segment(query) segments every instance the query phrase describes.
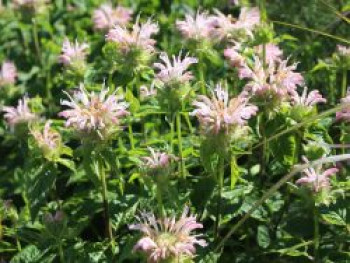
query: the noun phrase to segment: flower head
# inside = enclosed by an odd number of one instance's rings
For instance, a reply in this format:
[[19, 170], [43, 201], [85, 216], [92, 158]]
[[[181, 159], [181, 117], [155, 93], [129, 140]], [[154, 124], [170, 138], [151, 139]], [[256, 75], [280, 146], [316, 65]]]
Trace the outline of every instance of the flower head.
[[158, 33], [159, 29], [158, 25], [150, 20], [142, 24], [137, 20], [133, 26], [131, 31], [126, 28], [125, 26], [115, 25], [114, 28], [110, 29], [106, 37], [107, 41], [109, 41], [117, 43], [119, 48], [120, 48], [121, 52], [125, 54], [133, 50], [141, 50], [152, 53], [156, 49], [154, 48], [156, 41], [151, 36]]
[[350, 57], [350, 47], [348, 47], [341, 45], [337, 45], [337, 54], [338, 54], [342, 57]]
[[5, 112], [4, 117], [7, 122], [11, 128], [12, 129], [17, 125], [23, 123], [29, 123], [37, 119], [37, 116], [29, 109], [28, 102], [28, 98], [24, 97], [18, 101], [18, 103], [17, 107], [15, 107], [7, 106], [3, 107], [2, 111]]
[[279, 65], [270, 73], [270, 77], [273, 77], [272, 81], [274, 81], [280, 85], [281, 86], [285, 88], [290, 92], [295, 90], [298, 86], [302, 86], [304, 83], [304, 79], [300, 72], [295, 72], [295, 71], [297, 67], [297, 63], [287, 66], [288, 60], [284, 60], [277, 64]]
[[154, 82], [153, 81], [150, 87], [145, 86], [147, 85], [142, 85], [140, 88], [140, 95], [142, 99], [144, 99], [148, 97], [151, 97], [157, 94], [157, 91], [154, 86]]
[[[304, 176], [297, 180], [296, 183], [299, 184], [304, 185], [310, 188], [316, 193], [317, 193], [324, 189], [329, 189], [330, 185], [329, 177], [333, 175], [338, 172], [338, 169], [334, 167], [322, 171], [322, 165], [319, 165], [314, 168], [313, 167], [307, 168], [303, 170], [303, 174]], [[302, 157], [306, 163], [310, 163], [306, 157]]]
[[149, 149], [151, 155], [146, 157], [142, 157], [143, 162], [143, 166], [148, 169], [155, 169], [164, 168], [168, 167], [172, 158], [172, 156], [164, 152], [156, 151], [152, 148], [151, 147], [147, 148]]
[[52, 121], [50, 120], [45, 123], [45, 125], [43, 131], [41, 131], [37, 129], [31, 130], [31, 134], [34, 138], [37, 144], [43, 151], [44, 152], [50, 152], [54, 150], [60, 146], [61, 141], [61, 137], [59, 133], [51, 128]]
[[15, 66], [12, 62], [4, 61], [1, 67], [0, 74], [0, 87], [6, 85], [11, 85], [15, 84], [16, 79], [17, 75], [17, 70]]
[[185, 56], [181, 61], [181, 51], [178, 57], [173, 56], [172, 62], [169, 57], [166, 53], [161, 53], [160, 58], [163, 63], [154, 63], [154, 67], [160, 70], [156, 76], [159, 81], [166, 85], [179, 84], [183, 84], [194, 78], [191, 72], [187, 71], [188, 67], [193, 64], [198, 63], [197, 58]]
[[224, 55], [228, 60], [232, 66], [237, 67], [239, 68], [244, 66], [245, 64], [245, 58], [240, 52], [240, 43], [239, 45], [238, 43], [233, 46], [224, 50]]
[[62, 53], [59, 57], [59, 61], [66, 66], [76, 66], [78, 67], [85, 63], [85, 59], [87, 54], [87, 50], [89, 47], [87, 43], [82, 43], [80, 44], [76, 39], [75, 43], [71, 43], [68, 39], [65, 39], [62, 46]]
[[[265, 45], [265, 58], [268, 64], [272, 63], [276, 61], [277, 62], [281, 61], [281, 59], [283, 55], [283, 51], [276, 45], [272, 43], [269, 43]], [[263, 53], [264, 46], [262, 45], [260, 45], [255, 47], [255, 51], [261, 56]]]
[[242, 29], [247, 31], [251, 31], [255, 26], [259, 24], [261, 19], [260, 17], [260, 13], [259, 9], [255, 7], [253, 8], [243, 7], [241, 10], [240, 14], [236, 23], [235, 22], [235, 27], [238, 29]]
[[232, 33], [234, 33], [234, 27], [235, 19], [230, 15], [227, 16], [220, 12], [219, 10], [215, 9], [214, 11], [216, 15], [214, 16], [215, 26], [215, 30], [213, 30], [213, 34], [221, 40], [225, 39], [229, 39], [232, 37]]
[[213, 16], [209, 16], [207, 12], [200, 13], [199, 10], [194, 17], [189, 14], [185, 14], [185, 20], [181, 21], [176, 21], [176, 26], [184, 38], [188, 40], [202, 41], [203, 40], [213, 40], [214, 34], [213, 34], [215, 27], [215, 19]]
[[233, 98], [229, 101], [229, 96], [226, 90], [222, 89], [221, 85], [217, 85], [215, 92], [212, 92], [212, 99], [202, 95], [198, 96], [198, 99], [192, 104], [197, 108], [190, 114], [197, 116], [201, 125], [205, 127], [206, 130], [212, 133], [217, 134], [221, 131], [228, 132], [232, 126], [241, 126], [245, 125], [248, 120], [257, 113], [257, 107], [253, 105], [248, 103], [248, 98], [243, 96], [238, 96], [237, 98]]
[[45, 4], [50, 0], [13, 0], [12, 2], [14, 6], [15, 9], [22, 9], [28, 11], [35, 12], [39, 12], [43, 10], [45, 6]]
[[339, 120], [343, 120], [349, 122], [350, 122], [350, 88], [347, 93], [347, 96], [341, 99], [341, 103], [346, 104], [348, 104], [342, 110], [336, 113], [336, 119]]
[[56, 224], [62, 222], [65, 216], [63, 212], [64, 211], [59, 210], [54, 213], [47, 213], [44, 217], [44, 222], [50, 224]]
[[308, 93], [306, 92], [308, 91], [307, 87], [304, 87], [304, 89], [302, 95], [300, 96], [297, 91], [293, 92], [292, 96], [291, 94], [292, 103], [293, 105], [298, 106], [311, 107], [317, 104], [321, 103], [325, 103], [327, 100], [324, 98], [322, 96], [319, 92], [318, 90], [314, 90]]
[[93, 16], [94, 28], [98, 30], [107, 30], [111, 28], [115, 25], [119, 25], [123, 26], [127, 25], [130, 21], [131, 20], [133, 11], [131, 9], [120, 6], [114, 8], [109, 4], [102, 4], [100, 7], [93, 12]]
[[215, 9], [216, 16], [214, 17], [215, 25], [214, 35], [220, 39], [220, 40], [225, 39], [241, 39], [245, 36], [253, 37], [253, 30], [256, 25], [260, 23], [260, 13], [258, 8], [242, 8], [239, 18], [235, 19], [230, 15], [227, 16]]
[[142, 213], [138, 224], [131, 225], [129, 228], [133, 230], [138, 230], [143, 233], [143, 237], [138, 241], [134, 247], [134, 250], [143, 252], [148, 258], [148, 262], [154, 263], [164, 261], [162, 260], [177, 259], [184, 257], [189, 257], [191, 258], [195, 256], [196, 250], [195, 246], [198, 245], [203, 247], [207, 245], [204, 239], [200, 239], [200, 235], [191, 234], [192, 231], [203, 228], [203, 225], [196, 221], [196, 216], [189, 214], [188, 216], [189, 210], [186, 206], [181, 216], [177, 221], [175, 217], [169, 218], [168, 217], [157, 219], [152, 213]]
[[62, 100], [61, 104], [69, 107], [70, 108], [59, 113], [59, 116], [66, 118], [66, 126], [72, 127], [79, 131], [88, 132], [95, 131], [99, 133], [99, 135], [103, 137], [108, 130], [113, 126], [119, 124], [120, 118], [129, 114], [127, 110], [128, 104], [123, 101], [123, 97], [115, 95], [115, 93], [108, 95], [108, 89], [103, 88], [99, 94], [93, 92], [89, 93], [82, 84], [78, 91], [74, 93], [73, 97], [66, 93], [70, 100]]
[[258, 57], [254, 57], [254, 62], [252, 66], [246, 64], [239, 68], [239, 77], [242, 79], [249, 79], [248, 83], [245, 86], [245, 92], [253, 96], [262, 97], [268, 100], [276, 100], [280, 102], [289, 98], [290, 94], [295, 94], [297, 86], [302, 86], [304, 82], [303, 76], [299, 73], [295, 71], [297, 64], [287, 65], [288, 60], [276, 61], [270, 61], [265, 68], [260, 58]]

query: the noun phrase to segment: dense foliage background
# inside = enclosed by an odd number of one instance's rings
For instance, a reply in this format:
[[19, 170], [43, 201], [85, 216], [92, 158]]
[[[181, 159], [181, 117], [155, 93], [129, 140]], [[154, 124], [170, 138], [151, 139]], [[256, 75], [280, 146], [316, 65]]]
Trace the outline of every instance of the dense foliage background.
[[[309, 90], [318, 89], [328, 102], [315, 107], [311, 113], [294, 117], [289, 111], [281, 108], [271, 115], [260, 113], [249, 121], [250, 130], [248, 138], [231, 145], [227, 141], [211, 142], [205, 141], [197, 119], [189, 114], [194, 108], [192, 103], [203, 87], [208, 91], [221, 81], [232, 97], [240, 93], [244, 85], [234, 68], [224, 57], [224, 49], [232, 43], [219, 44], [197, 52], [185, 42], [175, 25], [177, 20], [183, 20], [186, 14], [206, 10], [212, 14], [217, 9], [236, 18], [240, 13], [241, 7], [228, 0], [160, 0], [110, 1], [114, 4], [132, 8], [134, 22], [138, 19], [143, 22], [149, 17], [158, 23], [160, 30], [154, 37], [156, 41], [156, 52], [144, 68], [140, 69], [128, 60], [122, 61], [113, 55], [113, 47], [105, 41], [105, 33], [94, 29], [92, 14], [103, 2], [95, 0], [60, 0], [47, 2], [44, 12], [32, 14], [27, 10], [15, 9], [10, 1], [5, 0], [0, 8], [0, 62], [10, 60], [17, 66], [18, 76], [15, 84], [0, 88], [0, 105], [17, 105], [17, 101], [25, 95], [29, 97], [31, 110], [42, 117], [39, 126], [43, 127], [44, 119], [52, 119], [54, 128], [59, 132], [64, 145], [57, 160], [44, 157], [27, 129], [11, 129], [2, 116], [0, 123], [0, 262], [144, 262], [145, 256], [132, 250], [141, 234], [127, 227], [137, 222], [136, 216], [142, 211], [158, 213], [157, 187], [164, 185], [163, 196], [164, 214], [180, 216], [186, 204], [204, 226], [198, 230], [209, 245], [198, 248], [194, 262], [350, 262], [350, 234], [349, 171], [348, 162], [334, 163], [340, 170], [331, 180], [332, 188], [319, 199], [295, 183], [299, 173], [279, 188], [269, 192], [267, 200], [258, 206], [241, 225], [240, 220], [277, 182], [301, 163], [304, 155], [312, 160], [349, 152], [345, 146], [350, 140], [348, 123], [335, 121], [335, 113], [348, 83], [349, 66], [336, 60], [336, 45], [350, 46], [350, 31], [349, 22], [350, 0], [294, 0], [242, 1], [241, 5], [258, 6], [265, 17], [265, 26], [248, 45], [255, 46], [272, 42], [277, 43], [291, 63], [298, 62], [297, 70], [302, 73]], [[65, 127], [63, 118], [57, 114], [65, 108], [60, 102], [83, 82], [88, 90], [98, 92], [104, 82], [113, 92], [118, 86], [129, 104], [130, 115], [126, 116], [120, 131], [109, 142], [81, 143], [82, 135], [76, 136], [73, 130]], [[198, 58], [199, 62], [189, 67], [195, 77], [176, 117], [169, 111], [172, 100], [140, 99], [141, 85], [150, 86], [157, 72], [151, 64], [159, 61], [158, 51], [178, 55], [180, 50]], [[149, 155], [148, 146], [176, 156], [165, 173], [170, 173], [164, 182], [155, 181], [142, 167], [142, 157]], [[86, 68], [81, 67], [81, 71], [67, 69], [59, 61], [63, 42], [67, 36], [70, 41], [86, 42], [89, 46]], [[228, 148], [229, 153], [223, 157], [223, 184], [218, 178], [221, 156], [212, 155], [212, 150]], [[105, 196], [101, 196], [100, 169], [105, 169], [107, 183]], [[109, 239], [107, 224], [111, 224], [113, 241]], [[234, 234], [227, 236], [234, 227]]]

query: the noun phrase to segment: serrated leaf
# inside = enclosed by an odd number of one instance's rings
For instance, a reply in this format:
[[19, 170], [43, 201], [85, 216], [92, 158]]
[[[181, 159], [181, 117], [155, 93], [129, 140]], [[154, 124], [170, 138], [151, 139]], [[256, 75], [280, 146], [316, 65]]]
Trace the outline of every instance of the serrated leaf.
[[346, 222], [345, 221], [340, 215], [333, 211], [330, 212], [326, 214], [323, 214], [321, 215], [322, 219], [328, 223], [329, 224], [341, 226], [346, 226]]
[[259, 246], [263, 248], [267, 248], [270, 244], [270, 238], [269, 231], [267, 227], [263, 225], [259, 225], [258, 227], [257, 236], [257, 241]]

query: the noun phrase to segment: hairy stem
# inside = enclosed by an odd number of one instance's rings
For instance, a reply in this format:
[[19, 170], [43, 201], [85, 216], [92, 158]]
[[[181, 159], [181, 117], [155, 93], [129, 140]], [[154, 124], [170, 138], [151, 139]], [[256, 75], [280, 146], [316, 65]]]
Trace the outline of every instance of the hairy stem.
[[200, 90], [202, 95], [204, 95], [206, 94], [205, 79], [205, 65], [203, 60], [204, 60], [201, 50], [199, 56], [199, 61], [198, 66], [199, 72]]
[[265, 177], [266, 173], [266, 165], [268, 158], [268, 143], [265, 131], [265, 115], [263, 112], [262, 115], [259, 116], [259, 127], [260, 135], [262, 139], [261, 156], [261, 170], [262, 178], [264, 181], [263, 177]]
[[217, 172], [218, 172], [217, 180], [218, 182], [218, 188], [217, 207], [216, 215], [215, 230], [215, 237], [218, 238], [219, 234], [219, 229], [221, 218], [222, 197], [222, 194], [224, 182], [224, 159], [223, 157], [219, 157], [218, 166]]
[[174, 134], [175, 132], [174, 129], [175, 131], [174, 126], [175, 126], [174, 123], [175, 120], [174, 119], [172, 114], [169, 120], [170, 132], [170, 147], [171, 153], [174, 153]]
[[100, 165], [99, 163], [100, 169], [100, 177], [102, 188], [102, 192], [101, 192], [103, 200], [103, 208], [104, 214], [105, 224], [106, 230], [105, 228], [106, 235], [110, 241], [112, 248], [113, 246], [113, 238], [112, 227], [109, 216], [109, 208], [107, 192], [107, 185], [105, 169], [102, 163], [102, 160], [100, 160]]
[[163, 196], [162, 187], [160, 183], [157, 183], [156, 195], [158, 206], [160, 217], [163, 218], [165, 217], [165, 213], [163, 201]]
[[318, 211], [316, 204], [315, 204], [313, 209], [314, 227], [314, 260], [316, 263], [319, 262], [319, 249], [320, 239], [319, 228]]
[[64, 257], [64, 255], [61, 240], [58, 245], [58, 247], [59, 259], [60, 263], [64, 263], [65, 262]]
[[[341, 95], [343, 99], [346, 96], [347, 92], [347, 70], [348, 69], [344, 68], [342, 74], [342, 86]], [[342, 154], [345, 154], [345, 143], [346, 127], [344, 121], [341, 125], [341, 136], [342, 150]]]
[[178, 146], [180, 158], [181, 173], [181, 177], [184, 178], [186, 175], [185, 171], [185, 167], [183, 155], [182, 140], [181, 122], [181, 117], [180, 113], [177, 113], [176, 116], [176, 126], [177, 132]]
[[130, 122], [128, 125], [128, 132], [130, 144], [132, 150], [134, 150], [135, 146], [133, 132], [132, 125]]
[[32, 21], [33, 27], [33, 36], [35, 48], [36, 53], [38, 61], [41, 64], [42, 63], [41, 58], [41, 52], [40, 48], [38, 35], [37, 24], [36, 20], [33, 17]]

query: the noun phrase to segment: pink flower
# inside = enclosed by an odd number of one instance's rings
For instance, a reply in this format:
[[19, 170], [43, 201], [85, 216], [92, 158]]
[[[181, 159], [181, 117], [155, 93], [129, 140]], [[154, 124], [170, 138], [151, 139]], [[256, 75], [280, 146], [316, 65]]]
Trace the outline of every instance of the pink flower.
[[214, 17], [215, 25], [214, 35], [220, 39], [218, 40], [227, 39], [232, 39], [230, 38], [238, 39], [242, 39], [242, 32], [248, 36], [253, 37], [253, 30], [260, 22], [260, 13], [258, 8], [242, 8], [239, 18], [236, 20], [231, 17], [231, 15], [226, 16], [219, 11], [215, 9], [216, 16]]
[[18, 103], [17, 107], [13, 107], [7, 106], [3, 107], [2, 111], [5, 112], [4, 117], [11, 128], [12, 129], [17, 125], [23, 123], [29, 123], [37, 119], [37, 117], [34, 113], [33, 114], [29, 108], [28, 103], [28, 98], [24, 97], [18, 101]]
[[[319, 165], [314, 168], [313, 167], [307, 168], [303, 171], [304, 176], [297, 180], [296, 182], [297, 184], [301, 184], [311, 188], [315, 193], [319, 192], [323, 189], [327, 189], [331, 186], [330, 185], [329, 177], [333, 175], [338, 172], [338, 169], [334, 167], [332, 168], [327, 169], [324, 171], [322, 171], [322, 165]], [[306, 163], [310, 163], [306, 157], [302, 157]]]
[[42, 2], [42, 0], [14, 0], [12, 1], [13, 3], [15, 8], [26, 7], [32, 7], [36, 5], [40, 2]]
[[[265, 58], [267, 62], [268, 63], [272, 63], [276, 61], [281, 61], [282, 55], [283, 57], [283, 52], [277, 45], [270, 43], [265, 45]], [[263, 45], [260, 45], [255, 47], [255, 51], [262, 57], [263, 51]]]
[[239, 79], [249, 79], [248, 83], [245, 86], [245, 91], [255, 96], [256, 95], [260, 96], [272, 90], [275, 93], [279, 94], [284, 95], [284, 91], [282, 88], [280, 91], [274, 83], [270, 83], [269, 73], [273, 73], [274, 65], [269, 63], [268, 67], [272, 69], [264, 69], [263, 64], [259, 57], [254, 57], [254, 62], [251, 68], [246, 64], [239, 68]]
[[156, 151], [153, 148], [149, 147], [148, 148], [152, 156], [142, 157], [143, 163], [144, 166], [149, 169], [154, 169], [165, 168], [170, 165], [170, 161], [172, 158], [173, 157], [164, 152]]
[[215, 25], [215, 29], [213, 32], [213, 34], [221, 40], [226, 38], [229, 39], [231, 38], [235, 30], [234, 23], [235, 23], [234, 20], [231, 15], [226, 16], [218, 10], [214, 10], [215, 14], [216, 14], [214, 17]]
[[142, 213], [139, 219], [140, 223], [132, 225], [129, 228], [133, 230], [138, 230], [143, 233], [143, 237], [138, 241], [134, 247], [134, 250], [143, 252], [148, 258], [148, 262], [152, 263], [163, 262], [163, 260], [179, 259], [184, 256], [191, 258], [195, 256], [196, 250], [195, 246], [198, 245], [203, 247], [207, 245], [204, 239], [200, 239], [201, 235], [195, 235], [191, 234], [192, 231], [203, 228], [203, 225], [196, 221], [196, 216], [192, 215], [188, 215], [190, 209], [186, 206], [181, 216], [177, 221], [175, 217], [168, 218], [168, 217], [157, 219], [155, 218], [154, 214]]
[[40, 12], [40, 11], [44, 10], [45, 4], [50, 1], [48, 0], [13, 0], [12, 2], [15, 9], [21, 9], [23, 8], [28, 10], [29, 9], [36, 12]]
[[240, 47], [240, 44], [236, 44], [236, 45], [231, 47], [224, 50], [224, 55], [229, 61], [232, 66], [237, 67], [244, 67], [245, 63], [245, 58], [241, 54], [239, 51]]
[[149, 88], [145, 85], [142, 85], [140, 88], [140, 95], [142, 99], [144, 99], [148, 97], [151, 97], [157, 94], [157, 91], [154, 86], [154, 84], [153, 82]]
[[44, 219], [45, 223], [54, 224], [56, 224], [62, 222], [65, 216], [63, 212], [59, 210], [54, 213], [49, 213], [44, 216]]
[[73, 97], [66, 93], [70, 100], [65, 100], [61, 101], [61, 105], [69, 106], [70, 108], [59, 113], [59, 116], [66, 118], [66, 126], [70, 126], [77, 130], [82, 131], [89, 132], [94, 130], [100, 133], [107, 130], [113, 126], [119, 124], [120, 118], [130, 114], [127, 110], [128, 104], [124, 102], [122, 96], [116, 96], [115, 93], [108, 95], [108, 89], [103, 88], [99, 94], [92, 92], [88, 93], [82, 84], [78, 91], [74, 93]]
[[345, 107], [341, 110], [342, 111], [336, 113], [336, 120], [343, 120], [349, 122], [350, 122], [350, 90], [348, 90], [347, 95], [347, 96], [341, 99], [341, 103], [349, 105]]
[[102, 4], [98, 9], [94, 10], [93, 15], [94, 28], [98, 30], [107, 30], [111, 28], [115, 25], [117, 25], [126, 26], [130, 21], [131, 20], [133, 11], [131, 9], [120, 6], [117, 7], [113, 9], [112, 5], [110, 4]]
[[299, 105], [307, 107], [311, 107], [317, 104], [322, 103], [326, 103], [327, 100], [324, 98], [322, 96], [319, 92], [318, 90], [314, 90], [309, 93], [307, 93], [307, 87], [304, 87], [304, 89], [302, 95], [300, 96], [297, 91], [293, 92], [291, 96], [293, 106], [294, 105]]
[[182, 84], [187, 82], [194, 78], [191, 72], [187, 71], [188, 67], [193, 64], [198, 63], [197, 59], [193, 57], [189, 57], [186, 55], [181, 61], [181, 51], [178, 57], [173, 56], [171, 61], [169, 57], [166, 53], [161, 53], [160, 59], [164, 63], [154, 63], [155, 68], [159, 69], [159, 73], [155, 77], [165, 85], [178, 84]]
[[255, 7], [253, 8], [243, 7], [241, 10], [241, 12], [237, 21], [234, 26], [238, 29], [242, 29], [250, 31], [251, 30], [260, 23], [261, 18], [260, 17], [260, 13], [259, 9]]
[[222, 89], [221, 85], [218, 84], [216, 87], [215, 92], [212, 93], [212, 99], [202, 95], [198, 96], [198, 99], [192, 104], [197, 108], [190, 114], [198, 117], [200, 124], [206, 128], [204, 129], [212, 133], [217, 134], [222, 131], [228, 132], [230, 127], [235, 126], [241, 126], [245, 125], [250, 118], [255, 115], [257, 111], [257, 107], [253, 105], [248, 103], [248, 98], [241, 95], [239, 97], [229, 100], [229, 96], [227, 91]]
[[188, 14], [185, 15], [185, 20], [181, 21], [177, 20], [175, 25], [185, 39], [190, 40], [194, 40], [198, 41], [205, 40], [209, 40], [211, 41], [214, 35], [213, 34], [215, 27], [215, 19], [213, 16], [209, 16], [207, 12], [200, 13], [199, 10], [196, 15], [192, 16]]
[[272, 97], [277, 97], [280, 101], [284, 100], [288, 98], [290, 94], [295, 94], [297, 86], [302, 86], [304, 82], [303, 76], [299, 73], [295, 72], [297, 64], [294, 64], [288, 67], [287, 64], [288, 60], [276, 61], [271, 61], [266, 65], [265, 69], [262, 62], [259, 57], [254, 57], [254, 62], [251, 68], [247, 63], [239, 69], [239, 77], [242, 79], [249, 79], [248, 83], [245, 86], [245, 92], [254, 96], [264, 97], [268, 99]]
[[285, 88], [290, 92], [294, 91], [297, 87], [297, 86], [301, 86], [304, 84], [304, 80], [303, 76], [299, 73], [295, 71], [297, 67], [297, 63], [295, 63], [289, 66], [287, 66], [288, 60], [284, 60], [277, 64], [279, 65], [275, 68], [274, 73], [275, 74], [270, 74], [270, 77], [273, 76], [273, 80], [271, 81], [276, 81], [279, 85]]
[[36, 129], [31, 131], [31, 133], [40, 148], [41, 148], [45, 151], [49, 150], [50, 151], [55, 149], [60, 146], [61, 141], [61, 137], [59, 133], [51, 128], [52, 121], [50, 120], [45, 123], [45, 124], [44, 128], [42, 132], [41, 131]]
[[337, 53], [342, 57], [350, 57], [350, 47], [348, 47], [341, 45], [337, 45]]
[[114, 28], [110, 29], [106, 37], [106, 41], [111, 41], [117, 43], [120, 49], [123, 53], [127, 53], [134, 49], [143, 50], [151, 53], [155, 51], [154, 45], [155, 47], [156, 41], [150, 37], [155, 34], [158, 33], [159, 29], [158, 25], [156, 23], [152, 23], [150, 19], [145, 23], [142, 24], [137, 20], [133, 26], [130, 32], [125, 26], [115, 25]]
[[0, 86], [8, 85], [12, 85], [15, 84], [16, 79], [17, 75], [17, 70], [15, 66], [12, 62], [4, 61], [1, 67], [0, 74]]
[[59, 57], [59, 61], [66, 66], [76, 65], [79, 66], [86, 61], [85, 60], [87, 54], [87, 50], [89, 47], [87, 43], [81, 43], [81, 44], [76, 40], [74, 44], [72, 43], [67, 39], [65, 39], [62, 46], [62, 53]]

